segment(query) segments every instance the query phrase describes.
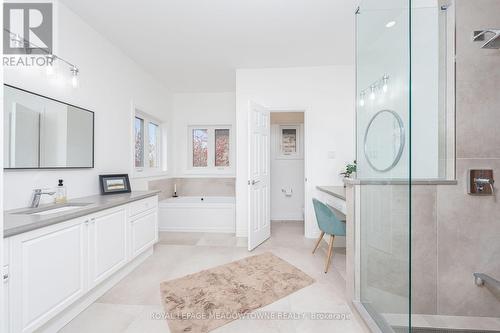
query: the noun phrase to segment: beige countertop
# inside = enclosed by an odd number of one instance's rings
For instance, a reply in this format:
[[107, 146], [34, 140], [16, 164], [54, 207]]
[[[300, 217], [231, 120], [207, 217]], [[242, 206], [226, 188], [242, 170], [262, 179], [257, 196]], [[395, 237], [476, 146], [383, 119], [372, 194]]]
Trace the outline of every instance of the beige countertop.
[[[150, 197], [157, 195], [159, 191], [135, 191], [130, 193], [126, 193], [105, 195], [96, 195], [69, 200], [66, 204], [59, 204], [41, 205], [37, 208], [32, 209], [26, 208], [4, 211], [4, 238], [45, 227], [51, 225], [87, 215], [107, 209]], [[72, 204], [83, 206], [67, 211], [45, 215], [23, 214], [22, 212], [29, 210], [33, 212], [41, 211], [45, 210], [49, 207], [54, 208], [69, 206]]]
[[342, 186], [317, 186], [317, 188], [318, 190], [338, 198], [345, 201], [346, 199], [345, 188]]

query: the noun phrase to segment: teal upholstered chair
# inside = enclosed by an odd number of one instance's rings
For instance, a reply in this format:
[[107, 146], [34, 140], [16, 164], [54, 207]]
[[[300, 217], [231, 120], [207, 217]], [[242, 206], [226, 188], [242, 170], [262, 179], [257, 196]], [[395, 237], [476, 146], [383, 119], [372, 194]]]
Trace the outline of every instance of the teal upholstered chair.
[[330, 235], [330, 239], [328, 253], [326, 261], [325, 269], [325, 273], [327, 273], [333, 252], [333, 244], [335, 236], [346, 236], [346, 227], [345, 223], [339, 220], [332, 210], [327, 205], [316, 199], [313, 199], [313, 203], [318, 226], [321, 231], [321, 233], [314, 248], [312, 252], [314, 254], [325, 234]]

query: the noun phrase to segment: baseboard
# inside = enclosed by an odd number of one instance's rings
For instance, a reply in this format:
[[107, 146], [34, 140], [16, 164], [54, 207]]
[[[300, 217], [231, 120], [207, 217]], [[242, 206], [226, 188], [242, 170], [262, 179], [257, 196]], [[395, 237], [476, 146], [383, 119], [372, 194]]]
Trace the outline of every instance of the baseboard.
[[247, 237], [248, 237], [248, 231], [246, 227], [242, 229], [241, 228], [236, 230], [236, 237], [242, 238]]
[[273, 219], [272, 218], [271, 223], [304, 223], [304, 220], [302, 219]]
[[304, 222], [304, 216], [300, 215], [302, 216], [297, 216], [277, 217], [273, 217], [271, 218], [271, 222], [275, 221], [292, 222]]
[[162, 227], [158, 229], [161, 232], [196, 232], [217, 233], [230, 233], [235, 234], [235, 228], [196, 228], [174, 227]]
[[80, 299], [53, 318], [36, 331], [38, 333], [52, 333], [57, 332], [60, 330], [83, 311], [98, 299], [106, 292], [129, 274], [149, 257], [153, 254], [153, 246], [151, 248], [142, 253], [113, 275], [93, 289]]

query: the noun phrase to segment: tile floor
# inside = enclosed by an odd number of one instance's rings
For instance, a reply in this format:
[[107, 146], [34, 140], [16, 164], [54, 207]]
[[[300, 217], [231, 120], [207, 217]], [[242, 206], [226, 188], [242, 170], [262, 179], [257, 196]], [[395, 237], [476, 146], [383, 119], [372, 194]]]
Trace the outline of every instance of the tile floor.
[[161, 233], [153, 255], [61, 330], [65, 333], [112, 333], [116, 332], [133, 333], [169, 333], [168, 324], [163, 320], [154, 319], [154, 315], [163, 313], [160, 299], [159, 286], [160, 282], [180, 277], [255, 254], [270, 251], [304, 271], [316, 280], [314, 284], [263, 308], [258, 311], [294, 313], [329, 313], [347, 315], [347, 319], [322, 320], [305, 318], [290, 320], [247, 319], [234, 321], [213, 331], [213, 333], [276, 332], [284, 333], [333, 332], [351, 333], [363, 331], [347, 304], [345, 296], [345, 249], [335, 249], [332, 267], [327, 275], [323, 273], [325, 254], [322, 250], [313, 255], [311, 253], [315, 240], [303, 238], [303, 222], [273, 222], [271, 238], [251, 253], [246, 250], [246, 238], [238, 238], [228, 234], [200, 233]]

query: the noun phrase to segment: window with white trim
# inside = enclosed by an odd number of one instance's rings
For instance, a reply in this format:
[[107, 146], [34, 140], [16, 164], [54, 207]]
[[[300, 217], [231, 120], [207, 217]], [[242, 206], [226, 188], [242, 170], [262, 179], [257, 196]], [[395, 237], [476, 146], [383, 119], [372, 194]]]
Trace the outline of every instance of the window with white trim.
[[214, 125], [206, 126], [201, 125], [199, 126], [188, 126], [188, 167], [190, 170], [207, 171], [227, 171], [231, 170], [233, 163], [233, 156], [232, 131], [231, 126], [225, 125], [218, 126]]
[[166, 172], [166, 132], [164, 128], [165, 126], [157, 119], [145, 113], [135, 109], [134, 126], [134, 163], [135, 171], [139, 174], [152, 175]]

